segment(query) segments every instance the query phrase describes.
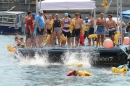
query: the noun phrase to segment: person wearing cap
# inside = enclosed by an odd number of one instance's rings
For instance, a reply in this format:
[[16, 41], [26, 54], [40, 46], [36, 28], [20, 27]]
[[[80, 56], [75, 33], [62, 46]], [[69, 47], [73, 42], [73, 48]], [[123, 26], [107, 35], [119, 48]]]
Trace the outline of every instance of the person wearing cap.
[[41, 8], [39, 11], [39, 15], [36, 16], [35, 22], [37, 26], [37, 34], [39, 41], [38, 42], [38, 46], [36, 47], [42, 47], [41, 43], [42, 44], [43, 33], [44, 35], [45, 31], [44, 32], [45, 25], [45, 21], [43, 15], [43, 10]]
[[98, 46], [99, 45], [100, 47], [100, 40], [101, 42], [101, 46], [103, 46], [104, 39], [105, 29], [104, 24], [105, 26], [106, 20], [104, 18], [104, 13], [101, 13], [99, 18], [98, 18], [96, 22], [97, 28], [97, 42], [96, 46]]
[[[71, 20], [68, 16], [68, 13], [64, 13], [64, 18], [62, 18], [62, 22], [63, 26], [62, 33], [63, 33], [66, 38], [67, 36], [67, 43], [70, 48], [70, 36], [71, 36], [70, 32], [70, 28]], [[65, 46], [65, 43], [62, 45]]]

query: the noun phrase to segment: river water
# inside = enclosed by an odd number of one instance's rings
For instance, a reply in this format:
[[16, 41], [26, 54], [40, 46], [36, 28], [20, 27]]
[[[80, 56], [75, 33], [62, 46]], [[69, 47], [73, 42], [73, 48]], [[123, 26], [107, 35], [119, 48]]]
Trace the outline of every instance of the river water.
[[[1, 38], [0, 45], [0, 86], [129, 86], [130, 84], [130, 75], [129, 71], [126, 75], [116, 75], [111, 72], [111, 67], [96, 66], [92, 66], [89, 62], [89, 59], [87, 59], [83, 57], [83, 67], [70, 66], [66, 66], [66, 63], [69, 62], [69, 63], [78, 62], [79, 60], [75, 59], [73, 55], [69, 57], [69, 58], [63, 66], [63, 64], [55, 63], [48, 63], [46, 60], [46, 56], [41, 57], [37, 55], [36, 57], [35, 55], [35, 59], [25, 59], [19, 56], [20, 60], [15, 58], [14, 59], [14, 55], [8, 52], [6, 48], [8, 44], [13, 44], [13, 42], [14, 36], [12, 36], [0, 35], [0, 40]], [[66, 74], [68, 70], [86, 70], [93, 74], [95, 76], [89, 77], [70, 76], [66, 76]]]

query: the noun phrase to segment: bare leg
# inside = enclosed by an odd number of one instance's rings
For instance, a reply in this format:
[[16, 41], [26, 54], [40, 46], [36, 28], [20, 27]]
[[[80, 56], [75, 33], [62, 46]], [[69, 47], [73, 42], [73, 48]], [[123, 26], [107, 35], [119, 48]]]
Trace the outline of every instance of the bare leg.
[[91, 44], [91, 40], [92, 39], [88, 38], [88, 46], [92, 45]]
[[63, 31], [59, 30], [56, 35], [57, 35], [58, 43], [58, 47], [60, 47], [60, 37], [62, 32]]
[[93, 45], [94, 47], [94, 38], [92, 38]]
[[114, 45], [114, 34], [113, 36], [112, 34], [111, 39], [113, 42]]
[[67, 38], [67, 44], [69, 48], [70, 46], [70, 38]]
[[104, 35], [101, 35], [101, 45], [103, 46], [104, 39]]
[[79, 42], [79, 38], [77, 39], [75, 39], [76, 45], [76, 49], [78, 46]]
[[124, 31], [122, 31], [122, 43], [123, 45], [124, 37]]
[[96, 46], [99, 46], [97, 45], [101, 46], [99, 45], [100, 43], [100, 35], [97, 35], [97, 41]]
[[56, 46], [55, 45], [56, 39], [56, 32], [53, 32], [52, 37], [52, 47]]
[[26, 48], [31, 48], [31, 38], [29, 38], [27, 39]]
[[70, 39], [72, 47], [74, 47], [74, 37], [71, 37]]

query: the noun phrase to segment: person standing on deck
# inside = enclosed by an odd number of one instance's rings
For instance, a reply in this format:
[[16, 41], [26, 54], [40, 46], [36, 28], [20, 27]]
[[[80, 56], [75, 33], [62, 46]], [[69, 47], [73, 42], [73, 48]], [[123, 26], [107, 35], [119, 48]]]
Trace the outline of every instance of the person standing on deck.
[[[92, 14], [89, 14], [90, 21], [89, 28], [88, 35], [90, 35], [94, 34], [94, 19]], [[92, 39], [88, 38], [88, 46], [91, 46], [91, 40], [93, 43], [94, 46], [94, 39], [90, 40]]]
[[75, 36], [75, 40], [76, 44], [75, 42], [76, 48], [77, 48], [79, 44], [79, 39], [80, 31], [82, 28], [82, 23], [80, 18], [78, 17], [80, 16], [79, 13], [76, 13], [75, 16], [75, 20], [74, 18], [75, 22], [74, 29]]
[[45, 28], [47, 32], [47, 35], [50, 35], [51, 37], [47, 43], [47, 46], [50, 46], [51, 45], [52, 37], [52, 29], [53, 29], [51, 25], [52, 25], [53, 19], [51, 14], [47, 16], [49, 17], [47, 18]]
[[52, 38], [53, 36], [52, 43], [52, 47], [54, 47], [56, 42], [56, 36], [58, 40], [58, 47], [60, 47], [60, 37], [62, 32], [61, 27], [62, 29], [62, 22], [59, 18], [59, 15], [57, 14], [56, 13], [55, 18], [53, 22], [53, 34]]
[[45, 22], [47, 19], [48, 15], [47, 15], [45, 10], [43, 10], [43, 15]]
[[[66, 38], [67, 36], [67, 44], [69, 48], [70, 46], [70, 36], [71, 36], [70, 32], [70, 28], [71, 20], [68, 16], [68, 13], [66, 13], [65, 12], [64, 17], [62, 20], [63, 27], [62, 32], [63, 33]], [[64, 43], [63, 47], [65, 45]]]
[[107, 33], [109, 33], [109, 36], [113, 42], [114, 44], [114, 37], [116, 30], [117, 32], [117, 27], [116, 22], [112, 19], [112, 15], [108, 15], [109, 20], [106, 22], [106, 25]]
[[[124, 40], [124, 37], [126, 29], [126, 24], [122, 21], [122, 44]], [[117, 22], [117, 24], [118, 26], [121, 22], [119, 22], [121, 21]]]
[[27, 20], [29, 13], [28, 11], [26, 18], [25, 16], [23, 23], [25, 24], [25, 31], [26, 37], [25, 42], [27, 42], [28, 34], [26, 32], [26, 26]]
[[[85, 17], [84, 22], [83, 20], [83, 25], [86, 26], [90, 25], [89, 24], [88, 17]], [[86, 27], [86, 29], [84, 33], [84, 38], [85, 40], [87, 36], [88, 38], [88, 29], [90, 28]]]
[[38, 43], [37, 47], [42, 47], [42, 43], [43, 35], [45, 32], [45, 28], [44, 30], [45, 26], [45, 21], [43, 15], [43, 10], [41, 8], [39, 11], [39, 15], [36, 16], [36, 18], [35, 22], [37, 26], [37, 36], [38, 40], [37, 45]]
[[26, 24], [26, 34], [28, 35], [26, 43], [26, 47], [29, 48], [33, 47], [31, 45], [31, 43], [33, 38], [34, 28], [34, 21], [32, 16], [32, 12], [28, 12], [28, 16]]
[[126, 28], [127, 35], [126, 36], [130, 37], [130, 22], [129, 20], [128, 25]]
[[106, 21], [104, 17], [104, 13], [101, 13], [99, 18], [98, 18], [96, 22], [97, 28], [97, 42], [96, 46], [98, 46], [99, 45], [100, 47], [100, 43], [101, 41], [101, 46], [103, 46], [104, 38], [105, 29], [104, 24], [105, 26]]

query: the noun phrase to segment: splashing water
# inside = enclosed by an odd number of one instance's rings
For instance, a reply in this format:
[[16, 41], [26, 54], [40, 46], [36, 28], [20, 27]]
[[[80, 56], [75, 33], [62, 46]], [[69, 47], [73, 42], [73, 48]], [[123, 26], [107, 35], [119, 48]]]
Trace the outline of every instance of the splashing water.
[[16, 55], [15, 53], [15, 57], [19, 60], [18, 64], [21, 65], [31, 65], [44, 66], [49, 65], [49, 63], [47, 57], [49, 55], [46, 54], [40, 55], [37, 53], [36, 52], [34, 57], [30, 57], [28, 56], [24, 57], [21, 53], [17, 53]]
[[83, 66], [87, 67], [91, 67], [91, 59], [89, 59], [93, 56], [88, 52], [82, 53], [74, 52], [76, 53], [72, 52], [67, 52], [61, 57], [64, 58], [65, 58], [63, 62], [65, 65], [69, 65], [73, 64], [71, 65], [76, 64], [83, 64]]

